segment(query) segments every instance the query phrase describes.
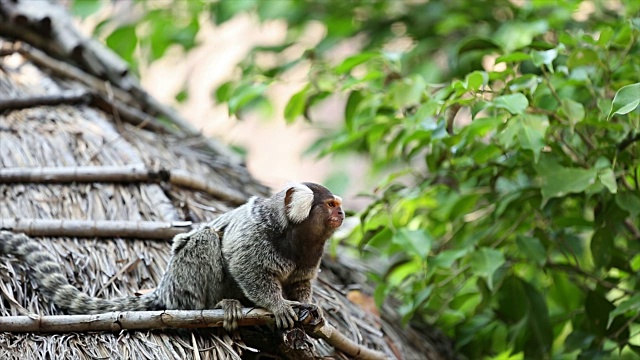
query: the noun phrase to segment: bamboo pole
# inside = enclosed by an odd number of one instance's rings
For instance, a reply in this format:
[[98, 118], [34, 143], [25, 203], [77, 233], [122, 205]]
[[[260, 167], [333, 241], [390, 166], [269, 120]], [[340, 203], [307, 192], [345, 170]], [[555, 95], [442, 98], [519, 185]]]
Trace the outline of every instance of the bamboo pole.
[[195, 176], [181, 169], [162, 169], [155, 171], [148, 170], [143, 163], [123, 166], [88, 166], [56, 167], [20, 167], [0, 168], [0, 183], [60, 183], [83, 182], [154, 182], [167, 181], [175, 186], [203, 192], [236, 205], [244, 204], [248, 198], [236, 190], [213, 185], [204, 178]]
[[88, 103], [92, 96], [88, 92], [66, 91], [61, 93], [52, 95], [42, 95], [27, 97], [20, 97], [0, 99], [0, 111], [15, 109], [19, 109], [38, 106], [65, 104]]
[[92, 238], [96, 237], [113, 238], [170, 239], [178, 234], [191, 231], [193, 223], [189, 221], [159, 222], [155, 221], [127, 221], [93, 220], [67, 220], [45, 219], [14, 219], [0, 218], [0, 228], [9, 230], [15, 233], [24, 233], [29, 236], [52, 236], [79, 237]]
[[[54, 333], [100, 331], [118, 332], [122, 330], [139, 330], [173, 328], [196, 328], [221, 327], [224, 319], [224, 310], [217, 309], [213, 310], [175, 310], [153, 311], [135, 311], [113, 312], [89, 315], [11, 316], [0, 316], [0, 330], [10, 332], [31, 332]], [[238, 323], [243, 326], [251, 326], [268, 324], [273, 322], [273, 314], [261, 309], [243, 308], [243, 318]]]
[[[3, 331], [20, 333], [27, 332], [55, 333], [101, 331], [118, 332], [124, 330], [141, 330], [175, 328], [181, 328], [185, 329], [219, 327], [223, 326], [224, 316], [224, 310], [217, 309], [213, 310], [181, 310], [112, 312], [92, 315], [8, 316], [0, 317], [0, 327]], [[318, 328], [308, 335], [322, 339], [338, 350], [355, 359], [362, 360], [385, 360], [389, 358], [379, 351], [372, 350], [356, 343], [342, 334], [334, 327], [325, 322]], [[238, 320], [238, 326], [252, 326], [274, 324], [273, 315], [268, 311], [257, 308], [242, 308], [243, 318]]]
[[16, 167], [0, 168], [0, 183], [60, 183], [83, 182], [136, 182], [149, 180], [149, 176], [148, 172], [143, 164], [134, 164], [125, 166], [84, 166], [62, 167]]

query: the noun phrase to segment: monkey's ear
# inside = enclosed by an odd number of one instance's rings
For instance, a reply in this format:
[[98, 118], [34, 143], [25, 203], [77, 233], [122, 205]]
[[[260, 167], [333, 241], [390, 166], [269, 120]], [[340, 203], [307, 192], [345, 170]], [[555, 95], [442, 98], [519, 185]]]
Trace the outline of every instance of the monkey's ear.
[[313, 204], [314, 194], [312, 190], [304, 184], [295, 183], [287, 186], [285, 198], [285, 211], [288, 219], [295, 223], [299, 223], [308, 218]]

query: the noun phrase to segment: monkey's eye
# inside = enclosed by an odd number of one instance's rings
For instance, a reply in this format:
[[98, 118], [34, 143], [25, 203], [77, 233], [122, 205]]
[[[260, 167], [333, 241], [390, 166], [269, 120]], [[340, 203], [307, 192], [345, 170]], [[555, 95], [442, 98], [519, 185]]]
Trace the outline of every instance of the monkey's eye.
[[327, 205], [332, 208], [335, 207], [336, 207], [336, 205], [335, 201], [331, 201], [327, 202]]

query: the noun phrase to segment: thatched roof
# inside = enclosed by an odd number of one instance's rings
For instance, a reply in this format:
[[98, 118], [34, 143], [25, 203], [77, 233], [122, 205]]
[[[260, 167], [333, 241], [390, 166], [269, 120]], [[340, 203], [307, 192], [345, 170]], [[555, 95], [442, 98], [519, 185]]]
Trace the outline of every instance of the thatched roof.
[[[28, 6], [0, 1], [0, 227], [30, 233], [59, 260], [72, 284], [90, 295], [109, 298], [133, 294], [140, 290], [153, 288], [158, 283], [169, 258], [171, 233], [183, 231], [192, 224], [210, 220], [236, 206], [250, 195], [267, 193], [266, 188], [256, 182], [238, 160], [222, 146], [199, 135], [168, 108], [158, 104], [143, 91], [118, 60], [99, 45], [84, 38], [72, 29], [64, 13], [38, 13], [34, 19]], [[79, 358], [143, 359], [238, 358], [239, 351], [247, 358], [255, 357], [240, 341], [234, 340], [218, 329], [182, 330], [160, 330], [53, 334], [3, 332], [0, 328], [0, 359]], [[402, 329], [394, 312], [386, 309], [382, 319], [363, 306], [354, 304], [346, 298], [351, 289], [365, 289], [352, 281], [354, 271], [336, 259], [328, 259], [315, 286], [314, 301], [321, 306], [328, 321], [349, 338], [385, 353], [391, 358], [416, 359], [445, 357], [449, 352], [435, 349], [434, 341], [410, 328]], [[0, 260], [0, 316], [61, 314], [54, 305], [41, 297], [28, 275], [30, 271], [16, 259], [3, 256]], [[110, 236], [108, 225], [116, 221], [158, 223], [161, 228], [160, 235], [140, 238]], [[346, 358], [322, 341], [315, 341], [316, 355]], [[260, 328], [243, 331], [244, 344], [259, 347]], [[76, 173], [38, 176], [37, 167]], [[61, 224], [41, 220], [81, 220], [86, 222]], [[102, 228], [106, 223], [107, 231], [101, 234], [95, 226]], [[45, 237], [36, 234], [60, 234]], [[104, 219], [112, 222], [95, 224]]]

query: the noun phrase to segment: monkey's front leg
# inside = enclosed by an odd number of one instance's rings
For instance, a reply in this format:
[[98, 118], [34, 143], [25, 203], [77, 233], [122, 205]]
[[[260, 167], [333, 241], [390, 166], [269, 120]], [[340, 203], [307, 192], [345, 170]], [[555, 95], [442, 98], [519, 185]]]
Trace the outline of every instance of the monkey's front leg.
[[265, 308], [274, 314], [276, 325], [279, 328], [291, 328], [298, 319], [296, 312], [291, 305], [298, 302], [285, 300], [283, 296], [283, 288], [275, 275], [269, 273], [267, 269], [256, 268], [249, 271], [234, 274], [238, 283], [246, 297], [252, 302], [258, 306]]
[[284, 295], [286, 299], [294, 301], [301, 303], [310, 303], [312, 298], [312, 289], [311, 280], [304, 279], [287, 285], [284, 289]]
[[285, 296], [288, 303], [298, 310], [298, 320], [303, 323], [310, 315], [312, 318], [313, 325], [316, 325], [323, 321], [322, 313], [316, 305], [311, 303], [312, 297], [312, 286], [310, 279], [300, 280], [285, 287]]

